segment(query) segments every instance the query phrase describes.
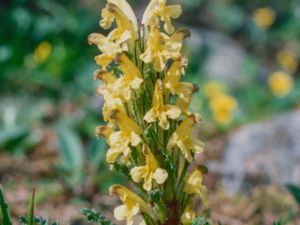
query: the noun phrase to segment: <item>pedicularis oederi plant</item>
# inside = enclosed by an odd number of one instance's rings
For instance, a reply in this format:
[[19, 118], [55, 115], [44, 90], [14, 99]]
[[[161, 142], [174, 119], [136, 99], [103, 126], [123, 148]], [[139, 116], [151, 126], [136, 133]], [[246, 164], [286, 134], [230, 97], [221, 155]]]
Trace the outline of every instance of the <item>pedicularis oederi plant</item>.
[[123, 204], [115, 208], [114, 213], [115, 218], [120, 221], [127, 221], [127, 225], [131, 225], [135, 223], [151, 225], [168, 224], [172, 225], [181, 224], [186, 225], [192, 223], [196, 216], [192, 199], [195, 194], [205, 203], [206, 188], [202, 184], [204, 169], [199, 167], [188, 173], [188, 167], [193, 162], [195, 153], [200, 153], [203, 149], [203, 143], [192, 136], [192, 129], [200, 120], [200, 116], [188, 110], [192, 95], [197, 88], [192, 84], [180, 81], [188, 61], [181, 53], [184, 39], [190, 36], [189, 30], [183, 29], [175, 30], [171, 20], [179, 17], [182, 11], [179, 5], [167, 5], [165, 0], [152, 0], [146, 9], [140, 25], [129, 4], [124, 0], [109, 0], [106, 6], [102, 11], [102, 18], [99, 24], [103, 29], [112, 29], [107, 36], [96, 33], [91, 34], [88, 39], [89, 43], [97, 45], [101, 53], [95, 59], [100, 68], [94, 74], [95, 79], [101, 80], [103, 84], [98, 88], [97, 92], [104, 97], [103, 116], [108, 125], [96, 127], [96, 136], [104, 136], [109, 146], [106, 158], [112, 170], [120, 171], [127, 175], [136, 188], [129, 189], [121, 185], [113, 185], [109, 191], [111, 195], [116, 194]]

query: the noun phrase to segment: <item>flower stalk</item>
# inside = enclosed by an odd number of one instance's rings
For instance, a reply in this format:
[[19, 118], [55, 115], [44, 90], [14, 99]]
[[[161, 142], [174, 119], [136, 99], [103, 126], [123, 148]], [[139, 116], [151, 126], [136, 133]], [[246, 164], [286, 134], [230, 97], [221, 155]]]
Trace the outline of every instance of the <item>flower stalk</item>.
[[205, 202], [206, 188], [202, 185], [204, 171], [198, 168], [188, 173], [189, 164], [193, 163], [195, 154], [203, 152], [203, 143], [193, 136], [193, 128], [200, 123], [200, 115], [188, 111], [192, 96], [196, 89], [194, 84], [180, 81], [185, 72], [187, 60], [181, 52], [184, 39], [190, 36], [189, 30], [183, 29], [175, 30], [171, 20], [179, 17], [182, 11], [180, 5], [167, 5], [166, 0], [151, 0], [145, 12], [140, 27], [129, 4], [124, 0], [107, 0], [107, 6], [102, 10], [100, 26], [105, 29], [110, 29], [115, 23], [115, 28], [111, 30], [107, 36], [95, 33], [91, 34], [88, 39], [89, 44], [96, 44], [102, 54], [95, 57], [96, 62], [100, 67], [94, 74], [94, 78], [102, 81], [102, 85], [97, 89], [97, 93], [103, 96], [105, 102], [102, 111], [106, 126], [102, 125], [96, 128], [96, 135], [104, 137], [109, 146], [107, 153], [106, 160], [111, 169], [121, 171], [131, 180], [136, 188], [130, 189], [120, 185], [113, 185], [110, 189], [110, 194], [118, 196], [123, 204], [115, 208], [114, 213], [116, 219], [120, 221], [126, 221], [127, 225], [139, 224], [156, 225], [172, 225], [177, 224], [190, 225], [196, 216], [192, 199], [195, 194]]

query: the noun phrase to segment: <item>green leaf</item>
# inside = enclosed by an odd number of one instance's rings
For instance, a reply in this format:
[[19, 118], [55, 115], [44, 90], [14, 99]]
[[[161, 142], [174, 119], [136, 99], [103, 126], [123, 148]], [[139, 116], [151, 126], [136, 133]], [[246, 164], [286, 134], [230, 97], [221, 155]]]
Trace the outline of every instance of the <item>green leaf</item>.
[[90, 140], [88, 148], [87, 157], [88, 161], [93, 165], [93, 167], [97, 169], [101, 164], [105, 162], [106, 153], [105, 148], [106, 150], [106, 144], [104, 139], [103, 138], [99, 139], [94, 138]]
[[197, 217], [192, 223], [191, 225], [210, 225], [210, 224], [205, 218], [201, 217]]
[[110, 221], [105, 218], [105, 217], [98, 213], [93, 209], [89, 209], [85, 208], [86, 209], [82, 209], [81, 212], [87, 219], [90, 222], [95, 224], [106, 225], [115, 225]]
[[160, 202], [163, 195], [163, 193], [160, 189], [157, 189], [150, 191], [148, 195], [150, 197], [151, 201], [156, 202]]
[[4, 195], [4, 194], [1, 184], [0, 186], [0, 209], [1, 207], [0, 216], [0, 224], [5, 225], [12, 225], [10, 212], [9, 211], [8, 205], [5, 200]]
[[58, 136], [60, 148], [59, 147], [59, 152], [61, 160], [59, 166], [65, 174], [65, 180], [68, 185], [74, 186], [80, 183], [82, 179], [84, 170], [83, 171], [84, 161], [84, 151], [81, 139], [74, 131], [69, 128], [64, 126], [60, 126], [57, 131], [58, 131]]
[[79, 136], [72, 130], [69, 128], [62, 126], [61, 125], [58, 129], [58, 135], [60, 147], [60, 154], [63, 161], [63, 166], [66, 168], [71, 170], [81, 168], [83, 164], [83, 158], [84, 160], [83, 151], [83, 146]]
[[294, 198], [300, 207], [300, 188], [292, 184], [289, 184], [286, 186], [288, 190]]

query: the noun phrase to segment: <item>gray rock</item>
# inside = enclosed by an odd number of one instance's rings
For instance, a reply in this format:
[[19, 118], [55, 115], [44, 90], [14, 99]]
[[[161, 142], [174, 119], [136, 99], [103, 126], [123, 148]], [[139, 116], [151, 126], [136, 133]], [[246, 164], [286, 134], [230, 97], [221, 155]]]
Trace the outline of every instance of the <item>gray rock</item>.
[[215, 80], [226, 83], [230, 87], [235, 86], [239, 86], [244, 84], [249, 80], [249, 76], [244, 75], [243, 68], [247, 55], [244, 49], [235, 41], [228, 36], [218, 32], [205, 30], [206, 29], [190, 29], [192, 34], [191, 38], [186, 43], [190, 50], [192, 55], [196, 55], [199, 51], [200, 47], [208, 49], [207, 56], [205, 59], [201, 58], [200, 60], [205, 60], [204, 67], [202, 72], [206, 75], [208, 79]]
[[253, 186], [259, 184], [270, 184], [285, 185], [288, 183], [292, 183], [300, 185], [300, 110], [295, 110], [281, 115], [268, 122], [254, 124], [243, 127], [234, 132], [229, 138], [227, 146], [225, 148], [225, 152], [222, 171], [224, 174], [223, 183], [225, 190], [231, 193], [235, 193], [238, 191], [244, 191]]

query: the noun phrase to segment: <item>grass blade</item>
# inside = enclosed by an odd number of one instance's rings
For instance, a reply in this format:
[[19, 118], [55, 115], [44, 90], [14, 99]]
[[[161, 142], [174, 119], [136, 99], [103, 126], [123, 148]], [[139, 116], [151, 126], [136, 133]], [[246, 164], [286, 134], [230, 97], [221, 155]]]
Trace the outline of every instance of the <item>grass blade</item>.
[[0, 206], [1, 210], [0, 215], [1, 213], [0, 219], [1, 217], [0, 223], [3, 225], [12, 225], [11, 219], [11, 215], [10, 214], [8, 205], [5, 200], [4, 195], [4, 194], [1, 184], [0, 186]]
[[30, 200], [29, 207], [28, 216], [27, 214], [27, 219], [28, 225], [34, 225], [34, 214], [35, 198], [35, 190], [36, 192], [35, 187], [32, 192], [32, 196]]

